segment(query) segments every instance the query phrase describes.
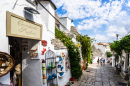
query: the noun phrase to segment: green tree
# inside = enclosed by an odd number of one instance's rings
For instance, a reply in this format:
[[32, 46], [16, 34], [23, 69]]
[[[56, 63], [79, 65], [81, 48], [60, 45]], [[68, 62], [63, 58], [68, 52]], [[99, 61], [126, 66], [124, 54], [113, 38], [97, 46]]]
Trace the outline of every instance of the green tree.
[[122, 48], [121, 43], [120, 41], [114, 41], [114, 43], [111, 43], [110, 46], [111, 50], [117, 53], [117, 54], [121, 56], [122, 52]]
[[[116, 51], [115, 60], [116, 60], [120, 59], [119, 58], [120, 55], [121, 57], [122, 51], [122, 50], [126, 50], [124, 51], [129, 53], [130, 51], [130, 35], [129, 35], [124, 37], [120, 40], [118, 41], [114, 41], [114, 42], [110, 44], [111, 51], [112, 49], [115, 53]], [[117, 61], [115, 61], [115, 62], [116, 62]]]
[[116, 65], [117, 60], [118, 62], [119, 57], [119, 55], [120, 57], [122, 53], [122, 49], [121, 42], [119, 41], [114, 41], [114, 43], [111, 43], [110, 46], [111, 50], [115, 52], [116, 53], [115, 56], [115, 67]]
[[111, 52], [106, 52], [107, 57], [111, 57], [112, 56]]
[[126, 52], [130, 52], [130, 35], [123, 37], [120, 42], [121, 42], [122, 50], [125, 50]]

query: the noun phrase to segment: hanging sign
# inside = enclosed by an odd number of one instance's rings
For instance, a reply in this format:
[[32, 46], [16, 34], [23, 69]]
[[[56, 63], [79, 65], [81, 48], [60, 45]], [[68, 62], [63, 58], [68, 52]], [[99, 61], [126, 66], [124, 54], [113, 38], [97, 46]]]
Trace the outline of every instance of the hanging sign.
[[28, 20], [25, 18], [19, 16], [15, 14], [11, 13], [7, 11], [7, 26], [6, 24], [7, 28], [7, 36], [11, 36], [24, 38], [28, 38], [33, 39], [42, 40], [42, 25]]
[[14, 61], [13, 57], [6, 53], [2, 52], [0, 52], [0, 77], [6, 74], [11, 71], [11, 70], [14, 66]]

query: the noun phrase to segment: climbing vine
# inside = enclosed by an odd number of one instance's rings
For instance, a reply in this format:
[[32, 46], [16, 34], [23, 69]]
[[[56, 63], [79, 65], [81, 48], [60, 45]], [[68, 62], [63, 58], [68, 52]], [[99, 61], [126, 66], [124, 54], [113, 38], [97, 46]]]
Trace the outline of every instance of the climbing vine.
[[91, 54], [92, 50], [91, 45], [91, 41], [90, 37], [86, 36], [88, 35], [81, 36], [83, 35], [78, 35], [77, 38], [77, 40], [81, 43], [82, 47], [81, 48], [82, 52], [82, 56], [84, 60], [84, 64], [86, 65], [86, 61], [88, 63], [91, 63]]
[[79, 48], [75, 45], [71, 38], [67, 37], [64, 32], [61, 31], [56, 28], [55, 29], [55, 34], [56, 38], [60, 39], [64, 44], [67, 48], [68, 50], [69, 57], [70, 61], [71, 71], [72, 77], [74, 77], [76, 79], [80, 78], [80, 77], [82, 74], [81, 66], [80, 65], [80, 61], [81, 61]]

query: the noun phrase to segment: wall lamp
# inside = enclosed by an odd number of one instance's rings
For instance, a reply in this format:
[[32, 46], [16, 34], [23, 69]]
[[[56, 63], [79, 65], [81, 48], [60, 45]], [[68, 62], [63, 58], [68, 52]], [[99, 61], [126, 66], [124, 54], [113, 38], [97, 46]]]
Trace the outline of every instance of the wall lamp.
[[30, 7], [24, 7], [25, 10], [33, 14], [40, 14], [38, 11]]

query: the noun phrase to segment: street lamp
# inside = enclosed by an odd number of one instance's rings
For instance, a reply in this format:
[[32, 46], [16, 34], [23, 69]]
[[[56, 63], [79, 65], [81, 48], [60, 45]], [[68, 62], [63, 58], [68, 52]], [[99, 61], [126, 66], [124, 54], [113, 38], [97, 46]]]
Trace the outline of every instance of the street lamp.
[[[116, 34], [117, 40], [118, 41], [118, 36], [119, 36], [119, 34]], [[115, 59], [115, 67], [116, 67], [116, 59]], [[115, 52], [113, 52], [113, 54], [116, 55], [114, 54]], [[115, 57], [115, 58], [117, 58]]]
[[118, 42], [118, 38], [119, 34], [116, 34], [117, 40]]

